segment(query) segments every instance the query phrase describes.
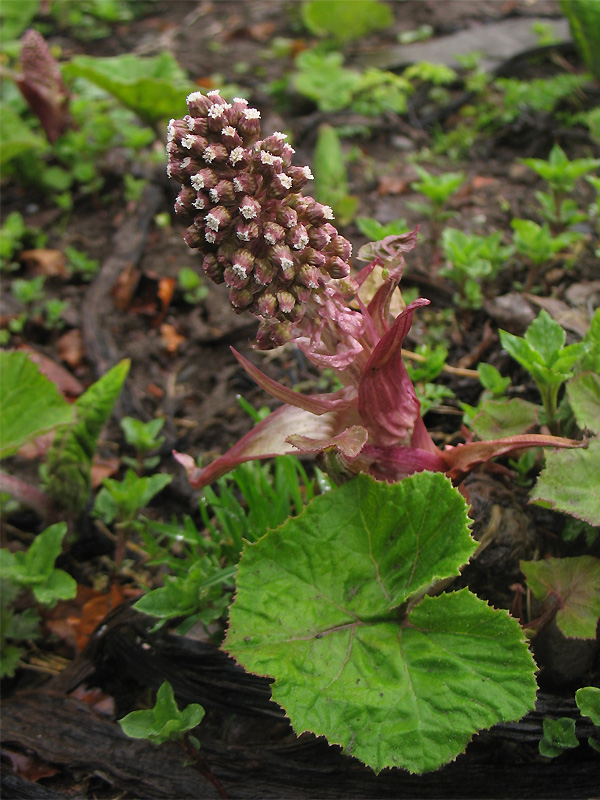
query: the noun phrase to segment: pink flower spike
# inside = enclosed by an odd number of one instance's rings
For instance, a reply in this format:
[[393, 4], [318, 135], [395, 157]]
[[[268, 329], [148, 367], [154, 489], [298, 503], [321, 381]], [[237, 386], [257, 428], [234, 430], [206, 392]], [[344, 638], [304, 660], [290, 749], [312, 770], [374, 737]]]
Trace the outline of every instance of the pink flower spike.
[[319, 395], [305, 395], [298, 393], [270, 378], [263, 373], [248, 360], [233, 348], [230, 348], [240, 364], [252, 379], [269, 394], [285, 403], [302, 409], [314, 415], [320, 415], [335, 411], [345, 411], [356, 403], [345, 396], [346, 392], [344, 389], [334, 393]]
[[186, 470], [189, 481], [193, 488], [202, 488], [226, 474], [240, 464], [250, 460], [262, 460], [299, 451], [286, 440], [290, 431], [296, 431], [299, 435], [314, 438], [329, 438], [334, 434], [336, 427], [336, 415], [332, 413], [318, 416], [292, 406], [284, 405], [271, 414], [257, 425], [222, 456], [204, 468], [198, 468], [192, 458], [188, 455], [175, 452], [174, 457]]
[[422, 297], [411, 303], [396, 319], [391, 328], [378, 343], [366, 364], [359, 384], [358, 397], [358, 409], [361, 420], [370, 433], [373, 444], [389, 446], [396, 445], [409, 446], [412, 436], [417, 421], [420, 417], [420, 405], [402, 359], [401, 348], [404, 340], [411, 326], [414, 312], [420, 306], [426, 305], [430, 302]]

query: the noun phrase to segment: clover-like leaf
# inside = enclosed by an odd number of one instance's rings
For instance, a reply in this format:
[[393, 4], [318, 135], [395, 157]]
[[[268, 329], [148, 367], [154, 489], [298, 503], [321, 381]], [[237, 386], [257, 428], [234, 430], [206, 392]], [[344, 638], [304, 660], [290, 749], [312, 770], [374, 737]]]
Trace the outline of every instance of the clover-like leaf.
[[1, 351], [0, 356], [0, 457], [5, 457], [15, 452], [22, 444], [39, 435], [56, 427], [67, 424], [74, 419], [74, 408], [65, 400], [51, 381], [41, 373], [38, 367], [24, 352], [10, 351]]
[[579, 556], [570, 558], [553, 558], [540, 561], [521, 561], [521, 567], [527, 579], [528, 586], [538, 600], [544, 601], [549, 597], [554, 597], [559, 607], [556, 616], [557, 625], [566, 637], [595, 638], [598, 618], [600, 614], [600, 560], [591, 556]]
[[593, 525], [600, 525], [600, 437], [592, 438], [587, 448], [579, 448], [567, 451], [557, 451], [546, 453], [546, 465], [531, 493], [531, 500], [570, 514]]
[[473, 552], [464, 500], [442, 474], [422, 472], [394, 485], [379, 483], [363, 475], [331, 493], [315, 499], [302, 514], [246, 548], [238, 570], [237, 593], [224, 646], [247, 670], [275, 678], [272, 698], [283, 706], [297, 732], [308, 730], [324, 736], [378, 771], [395, 765], [416, 773], [435, 769], [461, 753], [474, 733], [501, 720], [518, 719], [533, 707], [535, 696], [534, 664], [518, 624], [505, 611], [496, 611], [467, 590], [419, 600], [434, 581], [455, 575]]

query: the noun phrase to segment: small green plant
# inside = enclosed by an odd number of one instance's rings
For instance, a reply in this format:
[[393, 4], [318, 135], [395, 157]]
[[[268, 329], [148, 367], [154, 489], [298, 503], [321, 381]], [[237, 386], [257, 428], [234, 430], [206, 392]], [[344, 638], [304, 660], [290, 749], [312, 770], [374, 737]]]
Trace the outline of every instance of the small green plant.
[[53, 607], [59, 600], [72, 598], [76, 596], [77, 585], [74, 579], [63, 570], [55, 568], [55, 562], [62, 550], [62, 543], [67, 531], [67, 524], [61, 522], [46, 528], [42, 533], [38, 534], [26, 552], [12, 552], [4, 548], [0, 550], [0, 571], [2, 575], [2, 598], [1, 602], [2, 630], [0, 634], [0, 677], [13, 675], [21, 657], [21, 649], [15, 642], [37, 638], [39, 618], [32, 607], [18, 613], [14, 608], [14, 603], [23, 590], [30, 590], [36, 602], [49, 608]]
[[66, 325], [62, 317], [64, 312], [69, 306], [69, 302], [61, 300], [58, 298], [50, 298], [46, 300], [41, 309], [44, 320], [44, 325], [47, 329], [54, 330], [60, 329]]
[[330, 206], [341, 224], [346, 224], [351, 221], [358, 205], [358, 198], [349, 194], [348, 178], [345, 159], [339, 136], [333, 127], [328, 125], [322, 125], [319, 130], [313, 161], [315, 181], [315, 197], [321, 202]]
[[379, 241], [387, 236], [400, 235], [407, 232], [409, 228], [407, 221], [404, 219], [400, 219], [387, 223], [383, 224], [373, 218], [365, 217], [356, 217], [355, 223], [362, 234], [370, 241]]
[[543, 266], [549, 267], [556, 254], [568, 252], [574, 244], [585, 237], [581, 232], [565, 231], [553, 237], [547, 222], [540, 226], [530, 219], [512, 219], [511, 224], [514, 231], [513, 241], [517, 252], [523, 256], [529, 264], [529, 271], [525, 288], [530, 289], [536, 282]]
[[65, 247], [65, 255], [68, 268], [72, 275], [76, 276], [87, 282], [93, 279], [98, 273], [100, 266], [100, 262], [96, 259], [91, 258], [85, 253], [71, 246]]
[[126, 543], [129, 536], [134, 530], [139, 530], [142, 523], [137, 519], [139, 511], [148, 505], [151, 500], [171, 482], [173, 476], [162, 473], [157, 473], [147, 477], [139, 477], [133, 470], [128, 469], [122, 481], [108, 478], [103, 478], [103, 487], [96, 497], [93, 513], [107, 524], [115, 523], [115, 528], [117, 532], [114, 560], [117, 567], [121, 567], [125, 554]]
[[160, 455], [150, 456], [151, 452], [161, 447], [165, 440], [160, 434], [165, 422], [165, 418], [156, 418], [145, 423], [132, 417], [125, 417], [120, 420], [120, 425], [124, 433], [127, 444], [136, 451], [135, 460], [127, 456], [122, 457], [123, 464], [133, 468], [140, 476], [146, 471], [155, 467], [160, 463]]
[[439, 262], [439, 242], [443, 223], [453, 216], [453, 212], [447, 210], [447, 204], [452, 195], [456, 193], [465, 182], [465, 175], [461, 172], [449, 172], [436, 175], [429, 172], [419, 165], [414, 165], [415, 170], [419, 176], [420, 180], [411, 184], [413, 190], [422, 194], [428, 199], [428, 203], [410, 201], [407, 205], [429, 218], [431, 227], [430, 236], [434, 252], [434, 260]]
[[522, 159], [522, 163], [526, 164], [548, 183], [551, 193], [536, 192], [536, 197], [541, 206], [544, 217], [550, 224], [554, 233], [560, 232], [572, 225], [585, 219], [586, 215], [578, 210], [575, 202], [567, 196], [573, 192], [578, 180], [600, 167], [600, 159], [584, 158], [569, 160], [560, 146], [555, 143], [547, 160], [532, 158]]
[[600, 78], [600, 26], [600, 13], [596, 0], [561, 0], [560, 7], [568, 20], [573, 38], [586, 66], [598, 81]]
[[572, 368], [586, 350], [586, 344], [582, 342], [565, 346], [566, 336], [564, 329], [543, 308], [537, 317], [530, 325], [522, 338], [503, 330], [499, 331], [502, 347], [523, 367], [530, 373], [539, 391], [549, 426], [555, 427], [557, 422], [558, 402], [558, 390], [573, 374]]
[[563, 717], [556, 719], [545, 718], [543, 721], [543, 737], [539, 743], [539, 751], [541, 755], [549, 758], [553, 758], [562, 754], [565, 749], [573, 748], [578, 746], [579, 742], [575, 733], [575, 720], [570, 718]]
[[35, 248], [43, 247], [46, 241], [46, 235], [39, 231], [28, 227], [22, 215], [17, 211], [9, 213], [0, 229], [0, 272], [13, 272], [20, 268], [16, 260], [16, 256], [27, 247]]
[[[505, 397], [506, 392], [511, 383], [510, 377], [503, 377], [497, 368], [490, 364], [482, 362], [477, 367], [480, 382], [483, 388], [477, 406], [473, 406], [463, 402], [459, 402], [460, 407], [464, 414], [463, 419], [463, 423], [471, 428], [473, 420], [482, 410], [486, 402], [493, 399], [497, 400]], [[480, 433], [478, 435], [482, 438], [487, 438]]]
[[134, 711], [119, 720], [119, 724], [126, 735], [132, 738], [145, 739], [157, 745], [181, 739], [200, 724], [204, 716], [204, 709], [198, 704], [190, 704], [180, 711], [175, 701], [173, 690], [169, 682], [164, 681], [158, 690], [155, 704], [151, 709]]
[[440, 275], [447, 277], [454, 282], [458, 290], [454, 300], [462, 307], [476, 309], [480, 308], [483, 302], [482, 282], [493, 280], [504, 266], [514, 251], [513, 246], [502, 246], [501, 241], [502, 234], [499, 232], [485, 236], [465, 233], [459, 229], [447, 228], [442, 232], [441, 245], [448, 264], [440, 270]]
[[197, 271], [190, 267], [182, 267], [179, 271], [177, 278], [178, 287], [183, 291], [184, 300], [191, 305], [195, 305], [203, 301], [208, 296], [208, 290], [204, 281]]
[[441, 384], [433, 383], [445, 366], [448, 353], [447, 349], [442, 345], [438, 344], [432, 347], [428, 343], [416, 347], [414, 352], [424, 358], [416, 362], [407, 363], [407, 372], [415, 386], [415, 390], [421, 406], [421, 413], [423, 417], [429, 411], [440, 405], [446, 399], [454, 396], [453, 391], [448, 387]]
[[17, 301], [23, 305], [29, 306], [44, 300], [45, 296], [44, 286], [45, 280], [45, 276], [41, 275], [31, 279], [16, 278], [12, 281], [11, 288], [11, 292]]

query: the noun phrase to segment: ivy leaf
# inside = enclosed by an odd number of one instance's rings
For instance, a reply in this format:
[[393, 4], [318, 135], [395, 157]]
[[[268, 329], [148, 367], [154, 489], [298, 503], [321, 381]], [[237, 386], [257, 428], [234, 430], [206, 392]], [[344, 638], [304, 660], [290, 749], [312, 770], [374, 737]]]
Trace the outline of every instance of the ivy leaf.
[[579, 638], [595, 638], [598, 618], [600, 614], [600, 560], [591, 556], [578, 556], [580, 557], [547, 559], [543, 561], [521, 561], [521, 568], [526, 576], [528, 585], [536, 598], [543, 602], [549, 597], [555, 597], [559, 607], [556, 617], [557, 625], [565, 636]]
[[600, 525], [600, 437], [592, 438], [587, 448], [580, 448], [567, 451], [548, 452], [546, 456], [546, 465], [531, 493], [531, 500], [569, 514], [594, 525]]
[[570, 406], [573, 410], [578, 425], [595, 433], [600, 433], [600, 375], [592, 372], [584, 372], [579, 374], [567, 383], [566, 390]]
[[[462, 752], [474, 733], [501, 720], [518, 719], [534, 706], [535, 693], [534, 665], [517, 622], [504, 611], [496, 611], [466, 590], [418, 600], [434, 582], [454, 575], [474, 551], [463, 498], [440, 473], [421, 472], [393, 485], [383, 484], [362, 475], [330, 494], [316, 498], [302, 513], [245, 550], [238, 571], [236, 599], [230, 611], [230, 625], [224, 646], [247, 670], [275, 678], [272, 698], [283, 706], [298, 734], [306, 729], [324, 736], [378, 771], [395, 765], [416, 773], [436, 769]], [[406, 600], [419, 603], [407, 614], [401, 607]]]
[[26, 442], [53, 428], [70, 423], [74, 417], [74, 409], [62, 396], [56, 387], [23, 352], [11, 351], [0, 351], [0, 458], [10, 455]]

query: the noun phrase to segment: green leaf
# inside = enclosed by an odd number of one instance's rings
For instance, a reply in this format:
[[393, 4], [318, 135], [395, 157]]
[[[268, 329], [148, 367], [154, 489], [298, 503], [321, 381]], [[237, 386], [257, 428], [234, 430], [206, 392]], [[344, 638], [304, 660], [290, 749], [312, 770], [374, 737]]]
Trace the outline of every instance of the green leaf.
[[594, 437], [586, 448], [548, 452], [546, 456], [546, 466], [542, 472], [531, 494], [531, 500], [544, 503], [555, 509], [568, 513], [593, 525], [600, 525], [600, 437]]
[[11, 645], [4, 645], [0, 652], [0, 677], [12, 677], [15, 673], [20, 661], [22, 653], [18, 647]]
[[74, 418], [74, 409], [59, 392], [54, 384], [44, 375], [25, 353], [14, 351], [0, 351], [0, 458], [10, 455], [26, 442], [56, 427], [70, 423]]
[[339, 136], [333, 127], [329, 125], [320, 126], [314, 154], [313, 164], [315, 179], [314, 193], [316, 198], [321, 202], [331, 206], [341, 224], [346, 224], [352, 219], [358, 204], [358, 200], [348, 194], [348, 179], [344, 156]]
[[179, 108], [184, 109], [186, 94], [194, 90], [194, 86], [186, 79], [185, 75], [171, 54], [165, 52], [153, 57], [142, 57], [132, 54], [103, 58], [82, 55], [74, 57], [64, 68], [66, 76], [85, 78], [116, 97], [121, 103], [132, 110], [148, 123], [152, 124], [167, 119], [177, 114]]
[[551, 758], [561, 755], [564, 749], [577, 747], [579, 743], [575, 731], [575, 720], [563, 717], [564, 718], [554, 719], [545, 718], [543, 721], [543, 737], [539, 743], [539, 751], [541, 755]]
[[489, 440], [517, 435], [528, 432], [538, 424], [538, 415], [541, 407], [518, 398], [498, 400], [489, 399], [484, 402], [479, 413], [473, 419], [471, 425], [477, 436], [483, 440]]
[[582, 715], [590, 718], [595, 726], [600, 726], [600, 688], [589, 686], [578, 689], [575, 694], [575, 699], [578, 707]]
[[[94, 510], [97, 515], [102, 517], [106, 523], [111, 523], [116, 517], [120, 521], [127, 521], [133, 519], [137, 511], [145, 507], [151, 500], [156, 495], [170, 483], [174, 476], [163, 473], [156, 473], [147, 477], [139, 477], [133, 470], [128, 469], [122, 482], [106, 478], [102, 480], [104, 487], [98, 494]], [[106, 494], [112, 499], [107, 501]], [[107, 510], [112, 513], [107, 516]]]
[[146, 739], [155, 744], [161, 744], [166, 741], [182, 738], [187, 731], [191, 730], [199, 725], [204, 716], [204, 709], [198, 704], [189, 704], [182, 712], [178, 709], [171, 684], [165, 681], [158, 690], [155, 706], [151, 709], [132, 712], [118, 721], [124, 733], [132, 738]]
[[19, 37], [23, 33], [39, 10], [40, 0], [18, 0], [18, 2], [9, 0], [0, 5], [0, 21], [2, 28], [2, 44], [4, 48], [8, 42]]
[[24, 564], [26, 577], [32, 583], [40, 582], [49, 577], [54, 567], [54, 563], [62, 551], [62, 542], [67, 532], [67, 523], [61, 522], [50, 526], [37, 536], [27, 551]]
[[542, 561], [521, 561], [521, 568], [526, 576], [528, 585], [536, 598], [542, 602], [552, 597], [559, 607], [556, 616], [557, 625], [565, 636], [577, 638], [595, 638], [598, 618], [600, 614], [600, 560], [591, 556], [580, 556], [569, 558], [553, 558]]
[[568, 382], [566, 389], [568, 400], [580, 428], [589, 430], [595, 433], [600, 433], [600, 375], [590, 372], [585, 372], [579, 374]]
[[33, 153], [40, 154], [49, 148], [47, 140], [30, 129], [19, 115], [6, 103], [0, 103], [0, 140], [2, 144], [0, 151], [0, 166], [2, 170], [15, 158]]
[[378, 771], [395, 765], [418, 773], [438, 768], [464, 750], [473, 733], [500, 720], [517, 719], [533, 707], [535, 696], [534, 663], [525, 645], [519, 624], [503, 611], [495, 611], [467, 590], [425, 598], [408, 613], [398, 608], [410, 597], [409, 608], [436, 581], [456, 574], [473, 550], [464, 500], [442, 474], [422, 472], [394, 485], [379, 483], [363, 475], [312, 502], [303, 513], [245, 549], [238, 571], [236, 599], [230, 611], [230, 625], [224, 646], [243, 666], [255, 673], [274, 677], [273, 699], [283, 706], [298, 734], [307, 729], [324, 736]]
[[76, 423], [55, 437], [51, 448], [48, 452], [44, 472], [43, 486], [45, 490], [54, 501], [74, 514], [81, 513], [85, 507], [91, 488], [90, 471], [98, 437], [111, 414], [122, 388], [130, 366], [130, 360], [123, 360], [88, 388], [78, 399], [75, 404], [77, 415]]
[[311, 32], [318, 36], [330, 35], [338, 41], [345, 42], [360, 38], [374, 31], [387, 27], [393, 23], [394, 19], [391, 9], [379, 0], [354, 0], [350, 3], [340, 0], [311, 0], [302, 4], [302, 15], [304, 23]]
[[551, 317], [545, 309], [542, 309], [537, 318], [533, 320], [525, 334], [525, 339], [537, 353], [541, 355], [543, 362], [546, 366], [551, 367], [555, 361], [566, 340], [566, 334], [562, 326]]

